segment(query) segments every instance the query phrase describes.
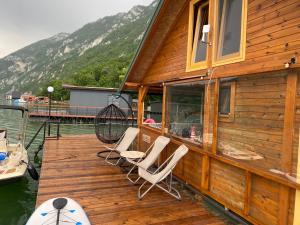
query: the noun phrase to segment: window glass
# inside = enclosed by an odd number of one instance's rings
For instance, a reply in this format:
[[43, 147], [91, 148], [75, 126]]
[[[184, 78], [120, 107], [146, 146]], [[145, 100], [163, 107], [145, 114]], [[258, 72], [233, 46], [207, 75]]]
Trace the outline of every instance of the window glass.
[[191, 84], [184, 84], [176, 85], [168, 87], [168, 108], [167, 110], [168, 114], [167, 116], [168, 120], [167, 124], [169, 132], [170, 133], [188, 140], [199, 143], [202, 142], [203, 122], [204, 98], [204, 85], [197, 83], [193, 83]]
[[225, 86], [227, 87], [222, 87], [220, 88], [219, 99], [219, 114], [224, 115], [229, 115], [230, 113], [230, 107], [231, 91], [231, 87], [229, 86]]
[[193, 51], [193, 55], [192, 53], [193, 58], [193, 62], [195, 63], [206, 60], [207, 44], [203, 42], [202, 41], [202, 34], [203, 26], [208, 24], [208, 20], [209, 6], [207, 2], [207, 1], [203, 2], [199, 2], [202, 3], [197, 5], [199, 6], [195, 6], [195, 10], [197, 13], [194, 22], [196, 25], [194, 29], [194, 34]]
[[161, 128], [162, 114], [162, 94], [160, 93], [148, 93], [145, 98], [144, 101], [144, 117], [143, 124], [145, 124], [155, 128]]
[[219, 0], [219, 12], [218, 16], [219, 26], [219, 38], [218, 57], [222, 57], [228, 55], [240, 52], [241, 32], [242, 14], [242, 10], [243, 0]]

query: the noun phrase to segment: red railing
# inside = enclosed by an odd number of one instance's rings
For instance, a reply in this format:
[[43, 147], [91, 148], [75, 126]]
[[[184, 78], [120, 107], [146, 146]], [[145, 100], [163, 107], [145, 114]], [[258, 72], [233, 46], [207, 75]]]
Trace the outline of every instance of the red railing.
[[[53, 104], [51, 107], [51, 116], [54, 117], [75, 117], [90, 118], [94, 118], [101, 110], [105, 108], [106, 107], [85, 106], [81, 106], [61, 105]], [[29, 106], [29, 115], [32, 116], [36, 116], [45, 117], [49, 116], [49, 108], [48, 104], [33, 104]], [[130, 109], [128, 108], [120, 108], [126, 113], [130, 113]], [[133, 109], [135, 115], [137, 111], [137, 110]]]

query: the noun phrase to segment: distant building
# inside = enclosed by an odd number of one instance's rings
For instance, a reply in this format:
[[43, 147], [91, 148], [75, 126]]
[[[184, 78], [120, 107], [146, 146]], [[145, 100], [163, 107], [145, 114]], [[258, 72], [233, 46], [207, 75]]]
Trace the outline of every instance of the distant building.
[[[62, 86], [66, 89], [70, 90], [70, 109], [72, 114], [83, 114], [96, 115], [101, 110], [108, 105], [113, 103], [117, 106], [123, 109], [125, 113], [128, 113], [128, 106], [126, 102], [120, 98], [115, 98], [113, 94], [116, 94], [118, 89], [113, 88], [95, 87], [88, 87], [76, 86], [65, 84]], [[132, 101], [131, 97], [127, 94], [121, 94], [131, 105]]]
[[25, 94], [21, 95], [21, 99], [27, 102], [35, 102], [37, 99], [37, 97], [30, 92], [28, 93], [23, 93]]
[[11, 94], [7, 94], [6, 96], [5, 94], [5, 99], [8, 100], [12, 100], [12, 95]]
[[14, 100], [22, 98], [21, 97], [21, 92], [19, 91], [12, 91], [11, 94], [11, 98]]

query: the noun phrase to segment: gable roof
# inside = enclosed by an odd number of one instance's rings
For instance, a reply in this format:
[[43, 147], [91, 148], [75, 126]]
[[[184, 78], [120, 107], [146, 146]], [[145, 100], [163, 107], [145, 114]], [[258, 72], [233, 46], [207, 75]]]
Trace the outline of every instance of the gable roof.
[[130, 65], [127, 73], [124, 80], [120, 87], [119, 91], [123, 91], [126, 87], [125, 82], [135, 83], [141, 83], [144, 75], [162, 46], [163, 42], [176, 21], [177, 17], [182, 11], [183, 7], [189, 2], [186, 0], [159, 0], [157, 8], [155, 12], [140, 44], [132, 61]]

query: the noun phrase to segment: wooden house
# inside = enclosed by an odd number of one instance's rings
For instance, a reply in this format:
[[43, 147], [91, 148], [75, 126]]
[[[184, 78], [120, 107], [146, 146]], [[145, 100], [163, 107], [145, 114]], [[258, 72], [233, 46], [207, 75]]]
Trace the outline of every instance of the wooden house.
[[[142, 131], [139, 138], [139, 148], [146, 148], [159, 135], [171, 136], [171, 142], [162, 156], [163, 159], [182, 143], [186, 144], [190, 150], [188, 154], [175, 169], [175, 175], [189, 185], [220, 203], [226, 208], [232, 211], [254, 224], [276, 225], [300, 224], [300, 173], [299, 134], [300, 112], [300, 60], [299, 56], [300, 46], [300, 0], [161, 0], [140, 46], [137, 52], [122, 86], [122, 90], [138, 90], [138, 105], [139, 111], [138, 124]], [[162, 112], [161, 127], [143, 123], [144, 99], [153, 93], [162, 95]]]

